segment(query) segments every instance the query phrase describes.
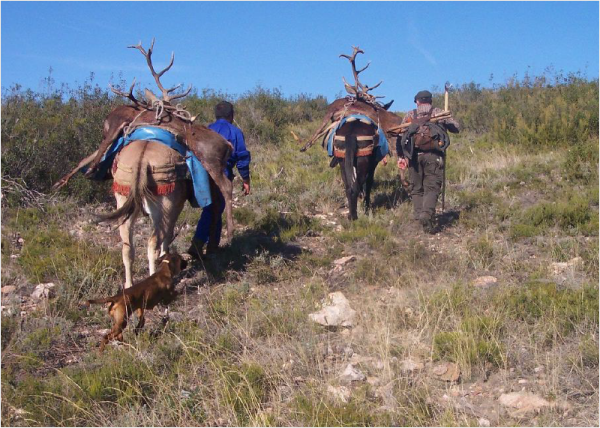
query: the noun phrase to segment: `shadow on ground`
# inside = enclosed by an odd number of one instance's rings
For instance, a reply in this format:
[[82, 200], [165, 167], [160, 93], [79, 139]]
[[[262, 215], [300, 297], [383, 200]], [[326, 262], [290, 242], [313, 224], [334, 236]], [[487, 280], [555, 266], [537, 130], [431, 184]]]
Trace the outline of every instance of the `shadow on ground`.
[[386, 209], [393, 209], [399, 204], [404, 202], [410, 199], [409, 195], [402, 185], [399, 177], [397, 176], [392, 179], [384, 180], [376, 180], [373, 184], [372, 191], [383, 190], [376, 194], [371, 204], [373, 210], [383, 206]]
[[450, 210], [438, 215], [438, 231], [443, 231], [448, 228], [452, 227], [460, 218], [460, 210]]
[[281, 239], [281, 233], [298, 224], [283, 214], [278, 213], [276, 218], [271, 217], [269, 220], [235, 235], [230, 244], [220, 247], [218, 252], [193, 263], [193, 269], [204, 270], [212, 283], [226, 281], [228, 273], [235, 272], [240, 274], [246, 271], [247, 267], [257, 257], [266, 255], [270, 257], [279, 256], [288, 261], [294, 261], [303, 251], [299, 245], [285, 242]]

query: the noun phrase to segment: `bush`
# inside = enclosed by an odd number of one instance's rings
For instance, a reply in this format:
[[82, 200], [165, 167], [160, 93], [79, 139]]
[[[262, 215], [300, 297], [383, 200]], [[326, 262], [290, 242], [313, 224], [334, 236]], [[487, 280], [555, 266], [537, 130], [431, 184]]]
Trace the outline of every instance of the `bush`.
[[[533, 77], [526, 74], [521, 80], [515, 75], [503, 84], [496, 84], [491, 88], [484, 88], [473, 82], [461, 85], [452, 94], [451, 109], [465, 130], [481, 134], [488, 132], [501, 143], [510, 144], [518, 143], [531, 147], [551, 148], [557, 145], [564, 147], [584, 143], [590, 139], [597, 139], [598, 133], [599, 92], [598, 79], [587, 80], [578, 73], [565, 74], [548, 69], [541, 76]], [[433, 104], [442, 105], [442, 94], [436, 96]]]
[[543, 324], [555, 326], [558, 332], [563, 335], [573, 332], [579, 323], [588, 323], [595, 326], [598, 322], [598, 287], [589, 285], [579, 290], [561, 289], [554, 283], [531, 281], [518, 288], [513, 289], [505, 295], [498, 297], [512, 318], [532, 324], [544, 320]]
[[[109, 112], [122, 101], [109, 95], [107, 91], [94, 84], [93, 75], [80, 87], [71, 91], [66, 85], [56, 90], [50, 85], [47, 93], [35, 93], [30, 90], [23, 91], [18, 84], [12, 87], [2, 96], [2, 178], [23, 179], [26, 188], [45, 193], [50, 191], [52, 184], [74, 167], [81, 159], [95, 151], [102, 139], [102, 124]], [[109, 196], [105, 188], [87, 180], [81, 180], [64, 190], [85, 202], [106, 200]]]

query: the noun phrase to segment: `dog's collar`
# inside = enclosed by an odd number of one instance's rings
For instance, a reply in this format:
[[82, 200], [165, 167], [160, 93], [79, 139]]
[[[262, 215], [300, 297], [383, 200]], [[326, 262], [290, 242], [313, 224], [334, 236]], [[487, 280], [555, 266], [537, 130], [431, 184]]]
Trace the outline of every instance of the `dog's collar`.
[[162, 263], [170, 263], [170, 261], [168, 260], [162, 260]]

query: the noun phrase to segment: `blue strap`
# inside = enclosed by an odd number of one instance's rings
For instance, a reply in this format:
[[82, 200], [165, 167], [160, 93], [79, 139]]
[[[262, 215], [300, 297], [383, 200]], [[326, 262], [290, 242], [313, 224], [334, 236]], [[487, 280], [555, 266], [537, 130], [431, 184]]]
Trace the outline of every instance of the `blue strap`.
[[[377, 125], [372, 119], [365, 115], [359, 114], [354, 114], [345, 117], [341, 119], [339, 123], [329, 135], [327, 143], [328, 156], [333, 157], [333, 140], [335, 135], [339, 128], [340, 128], [346, 123], [349, 118], [355, 118], [358, 120], [366, 120], [370, 123], [377, 126]], [[380, 162], [389, 152], [389, 145], [385, 133], [381, 127], [378, 127], [379, 143], [375, 150], [376, 156], [376, 163]]]
[[113, 143], [102, 158], [99, 164], [98, 169], [92, 178], [99, 180], [103, 180], [112, 165], [115, 157], [118, 152], [132, 141], [141, 140], [147, 141], [148, 140], [159, 142], [173, 149], [185, 158], [193, 182], [194, 194], [196, 201], [200, 207], [205, 207], [211, 204], [210, 190], [208, 173], [199, 160], [192, 151], [187, 149], [177, 141], [175, 136], [170, 132], [158, 127], [139, 127], [127, 136], [121, 137]]

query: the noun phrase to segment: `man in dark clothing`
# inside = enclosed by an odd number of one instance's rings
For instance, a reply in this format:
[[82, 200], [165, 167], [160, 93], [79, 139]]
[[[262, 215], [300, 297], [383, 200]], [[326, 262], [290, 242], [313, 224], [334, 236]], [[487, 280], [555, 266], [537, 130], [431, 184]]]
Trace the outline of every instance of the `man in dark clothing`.
[[[415, 123], [402, 136], [398, 137], [397, 152], [399, 158], [398, 167], [405, 170], [408, 166], [412, 185], [411, 195], [414, 209], [413, 219], [420, 222], [426, 232], [431, 233], [435, 230], [433, 222], [438, 197], [441, 191], [444, 171], [445, 150], [450, 141], [446, 132], [458, 133], [460, 129], [458, 123], [452, 118], [441, 120], [433, 124], [427, 120], [432, 116], [438, 115], [444, 111], [432, 106], [432, 94], [428, 91], [420, 91], [414, 98], [417, 108], [409, 112], [404, 118], [402, 123]], [[430, 136], [425, 136], [433, 143], [420, 145], [419, 142], [423, 141], [422, 126], [429, 126]], [[422, 122], [427, 122], [427, 125], [418, 126]], [[406, 144], [400, 144], [401, 137]]]
[[[243, 191], [245, 195], [250, 195], [250, 175], [249, 166], [251, 159], [250, 153], [246, 147], [243, 133], [240, 129], [233, 125], [234, 110], [232, 104], [223, 100], [215, 106], [215, 113], [216, 121], [207, 127], [220, 134], [232, 144], [234, 149], [232, 154], [228, 161], [225, 173], [230, 180], [234, 179], [233, 167], [236, 167], [243, 181]], [[219, 245], [222, 227], [222, 216], [225, 206], [223, 197], [216, 188], [211, 190], [211, 194], [213, 198], [212, 204], [204, 208], [198, 222], [195, 234], [188, 252], [193, 258], [201, 258], [203, 245], [209, 243], [207, 251], [216, 249]], [[218, 204], [218, 209], [217, 230], [215, 234], [215, 242], [209, 242], [209, 235], [210, 227], [215, 210], [214, 204]]]

